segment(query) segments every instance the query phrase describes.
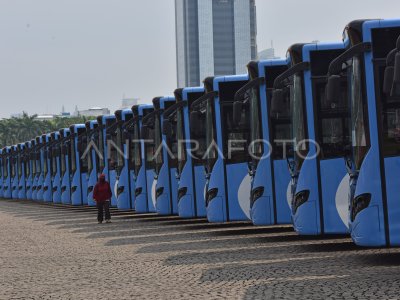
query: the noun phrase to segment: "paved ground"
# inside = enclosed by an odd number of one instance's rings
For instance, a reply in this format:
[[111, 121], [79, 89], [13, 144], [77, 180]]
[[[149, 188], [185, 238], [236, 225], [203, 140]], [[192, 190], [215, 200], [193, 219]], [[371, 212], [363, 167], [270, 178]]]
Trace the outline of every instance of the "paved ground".
[[348, 238], [338, 237], [323, 239], [298, 237], [289, 227], [256, 228], [247, 223], [223, 224], [209, 224], [203, 220], [182, 220], [176, 217], [160, 217], [153, 215], [135, 215], [131, 213], [115, 213], [113, 223], [97, 225], [93, 209], [64, 208], [25, 202], [16, 202], [1, 200], [0, 208], [0, 299], [227, 299], [292, 299], [296, 298], [321, 299], [400, 299], [400, 249], [361, 249], [354, 246]]

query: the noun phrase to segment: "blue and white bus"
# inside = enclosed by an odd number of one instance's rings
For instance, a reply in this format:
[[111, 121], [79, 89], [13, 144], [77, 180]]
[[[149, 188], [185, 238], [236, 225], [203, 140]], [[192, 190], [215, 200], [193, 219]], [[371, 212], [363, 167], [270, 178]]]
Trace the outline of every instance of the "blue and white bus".
[[19, 152], [18, 145], [13, 145], [11, 148], [10, 164], [11, 174], [11, 186], [12, 190], [11, 197], [13, 199], [18, 199], [18, 188], [19, 184], [18, 179], [18, 172]]
[[[99, 136], [101, 136], [100, 128], [96, 120], [92, 120], [85, 123], [87, 135], [87, 139], [90, 146], [89, 151], [86, 155], [87, 155], [88, 165], [88, 178], [87, 199], [89, 207], [97, 205], [93, 198], [93, 193], [94, 187], [98, 180], [98, 170], [100, 161], [100, 157], [98, 151], [100, 151], [99, 142]], [[102, 159], [103, 163], [105, 161]], [[100, 143], [103, 144], [103, 142]]]
[[43, 179], [44, 177], [43, 186], [43, 201], [46, 202], [53, 202], [52, 191], [52, 173], [51, 144], [52, 143], [51, 134], [46, 134], [44, 135], [43, 136], [44, 143], [43, 152]]
[[9, 199], [11, 198], [12, 191], [11, 190], [11, 185], [10, 166], [10, 157], [11, 147], [7, 146], [8, 147], [4, 147], [2, 152], [3, 154], [3, 165], [2, 163], [3, 169], [3, 197]]
[[153, 99], [153, 104], [155, 111], [152, 125], [154, 129], [154, 177], [153, 185], [155, 189], [151, 197], [155, 192], [155, 198], [154, 203], [157, 213], [163, 215], [169, 215], [178, 213], [177, 197], [178, 183], [175, 175], [177, 171], [177, 144], [175, 139], [167, 138], [163, 132], [163, 124], [164, 120], [163, 113], [175, 104], [175, 97], [157, 97]]
[[[154, 117], [154, 109], [152, 105], [134, 105], [132, 109], [134, 120], [131, 126], [130, 125], [131, 138], [130, 142], [134, 168], [135, 201], [134, 209], [138, 213], [142, 213], [155, 212], [155, 207], [152, 199], [152, 185], [154, 178], [154, 165], [152, 160], [154, 149], [154, 145], [152, 136], [154, 131], [150, 128], [149, 128], [147, 123], [152, 123], [150, 119]], [[145, 128], [143, 131], [142, 129], [144, 123]], [[148, 139], [151, 141], [144, 141]]]
[[349, 110], [346, 81], [342, 81], [343, 91], [334, 102], [328, 103], [326, 99], [326, 92], [327, 74], [329, 65], [332, 61], [344, 52], [344, 43], [312, 43], [310, 44], [296, 44], [289, 48], [288, 53], [291, 58], [291, 68], [275, 80], [275, 107], [278, 107], [283, 90], [288, 87], [291, 91], [291, 113], [294, 149], [293, 156], [289, 159], [292, 178], [292, 217], [295, 230], [300, 234], [309, 235], [338, 234], [348, 234], [348, 208], [347, 201], [349, 176], [344, 161], [346, 154], [345, 150], [350, 144], [349, 117]]
[[234, 115], [234, 123], [244, 122], [249, 124], [250, 136], [249, 152], [251, 157], [248, 165], [251, 187], [248, 194], [242, 196], [250, 199], [250, 216], [254, 225], [262, 225], [285, 224], [291, 223], [291, 204], [290, 183], [291, 179], [285, 155], [290, 150], [291, 144], [286, 142], [291, 140], [289, 97], [283, 98], [280, 106], [283, 110], [275, 114], [271, 112], [271, 103], [274, 80], [288, 69], [288, 59], [275, 59], [274, 60], [252, 61], [247, 65], [250, 81], [235, 94]]
[[34, 177], [33, 170], [33, 164], [34, 160], [32, 159], [33, 147], [33, 140], [31, 141], [25, 142], [25, 153], [24, 157], [25, 161], [25, 168], [26, 188], [26, 199], [32, 199], [32, 195], [33, 175]]
[[69, 128], [60, 129], [60, 150], [61, 156], [60, 154], [61, 159], [60, 160], [61, 170], [60, 174], [61, 178], [61, 200], [62, 204], [71, 204], [71, 145], [71, 133]]
[[49, 150], [51, 157], [51, 171], [52, 193], [52, 199], [53, 203], [60, 204], [62, 203], [61, 198], [61, 147], [60, 140], [61, 140], [59, 132], [53, 132], [51, 135], [51, 145], [49, 146]]
[[[174, 135], [177, 142], [177, 168], [176, 177], [178, 181], [178, 213], [181, 218], [191, 218], [206, 217], [206, 211], [204, 193], [205, 188], [204, 161], [203, 157], [205, 150], [205, 130], [200, 128], [197, 132], [193, 131], [190, 125], [190, 115], [193, 103], [204, 96], [204, 87], [195, 87], [191, 88], [177, 89], [174, 92], [176, 103], [173, 108], [168, 109], [172, 112], [166, 117], [167, 112], [163, 112], [166, 119], [162, 128], [166, 131], [166, 136]], [[204, 111], [197, 118], [205, 123]], [[170, 121], [171, 125], [167, 125], [166, 121]], [[171, 128], [166, 130], [169, 126]]]
[[87, 205], [87, 178], [86, 180], [87, 172], [87, 156], [83, 156], [87, 146], [86, 128], [84, 124], [77, 124], [70, 126], [71, 137], [70, 152], [71, 167], [70, 171], [71, 181], [71, 205]]
[[42, 135], [37, 137], [36, 138], [38, 144], [37, 153], [37, 165], [38, 177], [36, 189], [36, 200], [39, 201], [43, 201], [43, 195], [44, 175], [44, 154], [43, 149], [45, 144], [44, 137], [46, 135]]
[[26, 169], [27, 165], [26, 162], [25, 155], [27, 151], [25, 144], [26, 143], [22, 143], [18, 144], [18, 160], [17, 164], [18, 168], [17, 170], [18, 180], [18, 193], [17, 198], [20, 199], [26, 199]]
[[[241, 221], [250, 219], [250, 201], [249, 197], [251, 185], [250, 178], [248, 174], [248, 164], [250, 160], [250, 156], [247, 150], [248, 146], [250, 130], [248, 124], [244, 122], [236, 124], [233, 121], [233, 106], [235, 93], [248, 82], [248, 75], [235, 75], [229, 76], [209, 77], [204, 80], [205, 89], [210, 96], [205, 97], [202, 101], [205, 105], [205, 112], [206, 116], [205, 120], [206, 134], [205, 172], [206, 176], [206, 197], [207, 219], [211, 222]], [[197, 120], [191, 120], [190, 124], [197, 127], [194, 131], [198, 131], [201, 122]]]
[[[357, 20], [348, 24], [344, 31], [344, 41], [347, 46], [346, 52], [332, 62], [329, 68], [328, 95], [329, 101], [334, 103], [337, 95], [343, 92], [339, 82], [343, 78], [347, 78], [350, 102], [350, 115], [351, 148], [347, 162], [350, 180], [350, 230], [352, 238], [357, 245], [368, 246], [400, 246], [400, 211], [398, 201], [400, 190], [400, 180], [398, 174], [400, 170], [400, 97], [398, 86], [400, 79], [400, 55], [396, 57], [393, 69], [386, 69], [388, 54], [395, 49], [400, 49], [400, 42], [396, 43], [400, 34], [400, 20]], [[384, 83], [384, 74], [388, 72], [392, 74], [393, 79], [387, 78]], [[392, 88], [390, 92], [387, 87], [388, 81], [392, 81]]]
[[37, 137], [31, 141], [33, 148], [31, 152], [32, 168], [32, 192], [31, 199], [33, 200], [37, 200], [37, 187], [40, 174], [40, 156], [38, 150], [40, 146], [38, 141], [38, 137]]
[[131, 192], [134, 191], [133, 177], [134, 173], [133, 168], [131, 168], [129, 157], [130, 153], [129, 137], [129, 133], [126, 129], [126, 125], [133, 119], [133, 113], [131, 109], [127, 109], [123, 110], [119, 110], [115, 112], [118, 124], [115, 134], [116, 134], [117, 156], [117, 165], [116, 169], [117, 173], [117, 184], [115, 192], [117, 196], [117, 205], [118, 209], [125, 210], [131, 209], [133, 208], [132, 204], [134, 203], [134, 193]]
[[109, 181], [112, 191], [111, 206], [117, 206], [116, 189], [117, 179], [116, 166], [117, 168], [118, 151], [116, 146], [116, 135], [114, 134], [118, 125], [115, 115], [109, 115], [107, 116], [102, 116], [102, 125], [103, 143], [104, 163], [104, 167], [102, 173], [104, 173], [107, 181]]

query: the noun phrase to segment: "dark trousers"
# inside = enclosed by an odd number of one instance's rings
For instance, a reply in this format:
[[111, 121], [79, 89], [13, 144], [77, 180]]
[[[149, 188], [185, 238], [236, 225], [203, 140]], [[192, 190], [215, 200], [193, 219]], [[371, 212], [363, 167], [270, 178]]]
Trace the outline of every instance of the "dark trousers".
[[103, 210], [105, 213], [105, 220], [110, 220], [111, 218], [109, 207], [110, 207], [110, 201], [106, 201], [102, 202], [97, 202], [98, 216], [98, 221], [101, 222], [103, 221]]

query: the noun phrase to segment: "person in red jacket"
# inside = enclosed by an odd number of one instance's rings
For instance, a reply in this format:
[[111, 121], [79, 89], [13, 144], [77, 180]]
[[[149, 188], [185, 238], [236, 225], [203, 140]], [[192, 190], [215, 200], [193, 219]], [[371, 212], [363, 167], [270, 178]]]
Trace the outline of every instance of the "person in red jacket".
[[112, 194], [109, 182], [108, 183], [105, 179], [105, 174], [100, 174], [99, 179], [96, 185], [95, 185], [93, 193], [93, 197], [96, 202], [98, 211], [98, 222], [100, 225], [103, 221], [103, 209], [105, 212], [105, 217], [106, 223], [111, 223], [111, 217], [109, 208], [110, 206], [110, 200], [112, 196]]

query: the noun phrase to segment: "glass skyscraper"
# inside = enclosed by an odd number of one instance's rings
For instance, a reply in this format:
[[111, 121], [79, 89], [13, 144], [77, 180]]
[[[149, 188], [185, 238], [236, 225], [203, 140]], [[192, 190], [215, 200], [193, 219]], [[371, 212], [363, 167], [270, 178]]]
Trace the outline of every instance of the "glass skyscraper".
[[255, 0], [175, 0], [176, 19], [177, 77], [179, 87], [198, 86], [205, 77], [215, 75], [226, 75], [246, 73], [246, 65], [251, 59], [255, 59], [257, 54], [256, 35], [256, 13]]

